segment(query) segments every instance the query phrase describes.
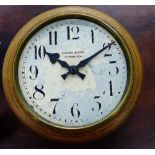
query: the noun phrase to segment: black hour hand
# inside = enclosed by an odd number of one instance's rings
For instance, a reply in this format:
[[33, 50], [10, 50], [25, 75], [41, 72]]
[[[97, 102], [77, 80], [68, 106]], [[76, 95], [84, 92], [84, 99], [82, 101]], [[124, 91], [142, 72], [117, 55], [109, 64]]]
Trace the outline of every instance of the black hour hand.
[[71, 74], [75, 75], [76, 74], [82, 79], [86, 78], [85, 77], [85, 75], [79, 72], [77, 68], [74, 66], [67, 65], [69, 64], [65, 61], [60, 60], [59, 57], [60, 57], [59, 53], [50, 53], [46, 52], [46, 54], [47, 54], [49, 58], [51, 63], [54, 64], [57, 62], [64, 68], [67, 68], [69, 72], [65, 73], [67, 74], [62, 75], [62, 77], [64, 80]]
[[53, 64], [55, 64], [59, 58], [60, 57], [59, 53], [50, 53], [46, 52], [46, 53], [50, 59], [50, 62]]

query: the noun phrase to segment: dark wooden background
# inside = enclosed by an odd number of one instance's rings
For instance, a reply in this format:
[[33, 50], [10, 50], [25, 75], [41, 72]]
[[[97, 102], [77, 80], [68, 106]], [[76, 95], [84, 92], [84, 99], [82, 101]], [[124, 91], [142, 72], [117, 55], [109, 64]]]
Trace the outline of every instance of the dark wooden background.
[[[28, 128], [23, 125], [15, 116], [11, 111], [7, 103], [4, 93], [2, 83], [2, 78], [0, 75], [0, 148], [155, 148], [155, 6], [88, 6], [105, 12], [112, 16], [128, 29], [137, 43], [142, 57], [144, 69], [144, 81], [141, 96], [134, 110], [128, 119], [123, 125], [123, 126], [109, 136], [103, 139], [101, 139], [95, 142], [81, 145], [69, 145], [56, 143], [45, 139], [39, 136]], [[2, 43], [2, 46], [0, 50], [0, 74], [2, 74], [2, 67], [5, 54], [8, 47], [13, 37], [20, 28], [29, 20], [33, 17], [47, 10], [52, 9], [59, 6], [0, 6], [0, 39]]]

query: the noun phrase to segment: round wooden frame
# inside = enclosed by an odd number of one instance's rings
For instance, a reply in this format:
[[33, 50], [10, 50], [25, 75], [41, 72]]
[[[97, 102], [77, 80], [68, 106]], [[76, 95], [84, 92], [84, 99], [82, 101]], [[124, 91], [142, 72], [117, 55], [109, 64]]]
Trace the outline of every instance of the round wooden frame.
[[[27, 23], [16, 35], [12, 41], [7, 51], [3, 67], [3, 80], [4, 90], [8, 101], [10, 106], [17, 116], [26, 124], [41, 135], [54, 140], [63, 142], [76, 143], [87, 142], [105, 136], [109, 134], [116, 129], [122, 124], [129, 114], [133, 108], [139, 96], [142, 85], [142, 65], [138, 50], [132, 38], [124, 27], [123, 27], [116, 21], [111, 17], [104, 13], [93, 9], [82, 7], [74, 6], [76, 7], [64, 7], [51, 10], [44, 13], [34, 18]], [[18, 59], [23, 47], [32, 35], [41, 28], [49, 23], [66, 18], [78, 18], [83, 19], [90, 20], [106, 28], [109, 32], [113, 34], [124, 50], [127, 60], [129, 73], [128, 74], [128, 87], [126, 88], [126, 92], [122, 98], [120, 106], [107, 118], [103, 120], [92, 126], [84, 128], [78, 129], [71, 129], [59, 128], [55, 126], [51, 126], [45, 123], [33, 115], [24, 105], [25, 104], [22, 98], [16, 83], [17, 79], [16, 69], [18, 65]]]

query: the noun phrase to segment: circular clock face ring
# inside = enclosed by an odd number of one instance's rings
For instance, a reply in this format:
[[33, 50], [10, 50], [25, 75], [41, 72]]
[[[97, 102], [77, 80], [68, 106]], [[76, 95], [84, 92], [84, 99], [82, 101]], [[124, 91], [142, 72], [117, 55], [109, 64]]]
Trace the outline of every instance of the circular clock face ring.
[[22, 94], [29, 106], [33, 107], [32, 114], [34, 110], [38, 114], [35, 116], [47, 122], [45, 123], [63, 128], [74, 128], [76, 129], [91, 126], [107, 118], [119, 106], [122, 97], [128, 84], [128, 74], [126, 57], [118, 42], [107, 30], [93, 22], [83, 19], [69, 18], [71, 19], [63, 19], [47, 25], [42, 28], [33, 35], [28, 41], [22, 51], [21, 55], [19, 56], [18, 71], [16, 71], [18, 76], [17, 82], [19, 83], [19, 89], [21, 89]]
[[142, 78], [142, 69], [140, 57], [136, 46], [131, 37], [125, 29], [113, 19], [107, 15], [98, 11], [81, 7], [65, 7], [49, 11], [42, 14], [33, 19], [28, 23], [19, 31], [10, 45], [5, 60], [3, 70], [3, 81], [6, 95], [11, 107], [21, 120], [36, 131], [45, 136], [56, 140], [77, 142], [88, 141], [108, 134], [121, 125], [132, 109], [138, 97], [141, 88]]

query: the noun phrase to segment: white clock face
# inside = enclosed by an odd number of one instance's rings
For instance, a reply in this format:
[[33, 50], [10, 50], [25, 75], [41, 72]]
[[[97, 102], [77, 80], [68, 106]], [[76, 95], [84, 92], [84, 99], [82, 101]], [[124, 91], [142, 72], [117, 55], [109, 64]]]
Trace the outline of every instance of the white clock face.
[[35, 114], [49, 124], [67, 128], [72, 128], [85, 127], [94, 124], [110, 115], [118, 106], [126, 88], [127, 80], [127, 65], [124, 53], [116, 39], [104, 28], [90, 21], [79, 19], [65, 19], [50, 24], [42, 28], [31, 37], [25, 46], [20, 57], [18, 69], [18, 76], [20, 89], [28, 105]]

